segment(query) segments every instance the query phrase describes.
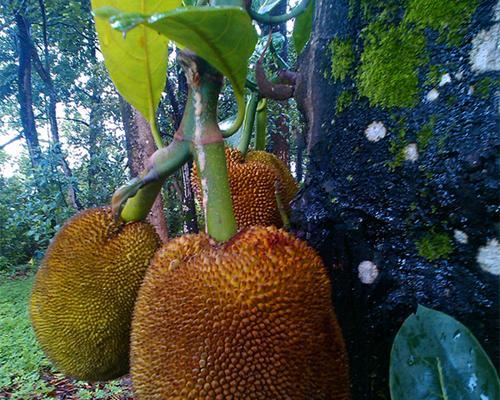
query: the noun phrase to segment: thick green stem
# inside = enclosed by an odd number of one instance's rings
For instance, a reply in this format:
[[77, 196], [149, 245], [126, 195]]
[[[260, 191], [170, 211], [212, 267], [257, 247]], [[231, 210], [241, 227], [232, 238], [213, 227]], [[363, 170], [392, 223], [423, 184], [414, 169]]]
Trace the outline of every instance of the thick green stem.
[[304, 12], [305, 12], [310, 0], [303, 0], [288, 13], [276, 16], [272, 16], [268, 14], [259, 14], [251, 9], [251, 7], [248, 8], [248, 12], [252, 19], [256, 21], [261, 23], [273, 25], [280, 24], [288, 20], [296, 17]]
[[218, 127], [217, 118], [217, 104], [222, 82], [222, 76], [206, 62], [192, 53], [183, 50], [179, 57], [187, 78], [189, 86], [188, 97], [182, 125], [183, 131], [193, 132], [193, 136], [190, 140], [191, 151], [196, 162], [199, 177], [200, 177], [206, 228], [206, 232], [216, 241], [223, 242], [231, 238], [237, 232], [237, 226], [233, 211], [222, 133]]
[[267, 103], [266, 99], [261, 99], [258, 104], [257, 109], [256, 118], [256, 131], [255, 146], [255, 150], [265, 150], [266, 146], [267, 128]]
[[259, 100], [259, 94], [253, 91], [247, 104], [243, 129], [242, 135], [238, 146], [238, 150], [244, 155], [247, 153], [251, 139], [252, 135], [255, 118], [256, 111]]
[[157, 124], [155, 118], [153, 118], [149, 121], [151, 128], [151, 132], [155, 143], [157, 148], [160, 149], [163, 147], [163, 142], [161, 136], [157, 127]]
[[174, 140], [170, 145], [155, 152], [150, 158], [148, 167], [143, 171], [141, 175], [135, 178], [125, 185], [120, 188], [114, 193], [112, 201], [112, 208], [115, 214], [120, 216], [123, 221], [127, 222], [141, 220], [147, 216], [167, 177], [169, 176], [184, 164], [190, 158], [189, 145], [185, 142]]

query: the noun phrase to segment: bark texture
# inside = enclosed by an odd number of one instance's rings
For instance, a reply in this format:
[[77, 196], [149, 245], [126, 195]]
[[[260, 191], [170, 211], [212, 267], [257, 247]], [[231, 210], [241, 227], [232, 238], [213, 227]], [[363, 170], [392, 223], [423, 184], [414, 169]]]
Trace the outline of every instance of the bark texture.
[[[301, 57], [296, 97], [308, 124], [307, 145], [310, 163], [303, 190], [295, 202], [292, 220], [298, 235], [316, 247], [330, 268], [337, 314], [341, 322], [349, 351], [354, 399], [387, 399], [390, 350], [395, 335], [404, 320], [419, 304], [448, 313], [470, 328], [498, 368], [499, 353], [498, 276], [499, 255], [498, 230], [498, 100], [495, 96], [499, 83], [498, 60], [498, 17], [500, 6], [493, 1], [453, 2], [316, 0], [312, 39]], [[454, 8], [457, 3], [468, 4], [462, 10]], [[450, 15], [450, 21], [443, 21], [443, 15]], [[441, 6], [445, 12], [436, 13]]]
[[[132, 176], [136, 176], [140, 174], [144, 168], [147, 160], [154, 152], [156, 149], [149, 124], [141, 114], [127, 103], [120, 96], [120, 107], [126, 136], [128, 163]], [[149, 214], [147, 219], [155, 228], [162, 241], [168, 240], [168, 228], [163, 208], [163, 198], [160, 192]]]
[[35, 121], [33, 106], [32, 81], [32, 63], [31, 52], [30, 29], [29, 23], [23, 15], [19, 13], [15, 17], [17, 29], [18, 47], [19, 55], [18, 78], [18, 97], [20, 108], [20, 114], [23, 131], [23, 135], [27, 143], [31, 164], [35, 171], [40, 165], [42, 157]]

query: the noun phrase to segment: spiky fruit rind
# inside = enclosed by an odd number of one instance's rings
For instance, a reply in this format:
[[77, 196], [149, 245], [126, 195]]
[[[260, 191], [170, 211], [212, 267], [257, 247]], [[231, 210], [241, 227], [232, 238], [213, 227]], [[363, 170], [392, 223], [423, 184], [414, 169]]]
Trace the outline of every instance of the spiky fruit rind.
[[128, 372], [128, 360], [131, 317], [136, 296], [149, 262], [161, 243], [153, 227], [146, 223], [138, 222], [123, 224], [115, 221], [110, 208], [98, 208], [81, 212], [66, 223], [51, 242], [35, 279], [30, 304], [30, 316], [37, 338], [46, 354], [63, 373], [83, 380], [105, 380], [118, 377]]
[[[234, 214], [239, 228], [257, 225], [267, 226], [271, 225], [282, 226], [282, 220], [276, 200], [276, 188], [287, 212], [289, 208], [289, 204], [299, 188], [284, 163], [272, 154], [261, 151], [253, 151], [248, 153], [246, 157], [237, 149], [225, 148], [230, 186]], [[191, 181], [199, 202], [202, 202], [200, 183], [195, 166], [192, 172]]]
[[154, 257], [140, 290], [134, 313], [131, 343], [131, 371], [136, 394], [140, 400], [205, 399], [268, 399], [312, 400], [349, 399], [349, 385], [348, 372], [344, 342], [331, 305], [329, 280], [321, 260], [311, 248], [291, 235], [274, 227], [251, 227], [239, 233], [225, 245], [213, 244], [205, 234], [183, 236], [164, 245]]
[[299, 188], [297, 183], [291, 174], [288, 168], [284, 162], [276, 156], [274, 154], [263, 151], [250, 151], [245, 158], [247, 162], [259, 162], [274, 166], [278, 172], [280, 189], [280, 194], [284, 203], [288, 205], [296, 195]]

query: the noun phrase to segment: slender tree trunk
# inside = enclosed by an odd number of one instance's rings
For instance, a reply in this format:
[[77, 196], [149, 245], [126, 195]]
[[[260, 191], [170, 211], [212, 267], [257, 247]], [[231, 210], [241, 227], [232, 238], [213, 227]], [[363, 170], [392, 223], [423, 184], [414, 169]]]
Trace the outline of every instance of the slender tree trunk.
[[56, 113], [56, 109], [58, 101], [56, 92], [51, 75], [49, 55], [49, 47], [47, 31], [47, 22], [44, 0], [39, 0], [39, 4], [42, 17], [43, 38], [44, 48], [44, 62], [43, 64], [30, 37], [31, 54], [34, 66], [45, 85], [45, 93], [49, 100], [47, 110], [53, 148], [56, 157], [68, 182], [67, 183], [68, 196], [70, 204], [77, 210], [82, 208], [77, 196], [77, 193], [73, 182], [72, 181], [73, 177], [71, 169], [67, 161], [62, 152]]
[[32, 66], [31, 55], [30, 30], [29, 23], [20, 12], [15, 17], [17, 29], [19, 59], [18, 72], [18, 99], [20, 107], [20, 114], [23, 131], [23, 135], [27, 143], [31, 163], [35, 173], [41, 163], [42, 154], [38, 138], [38, 133], [36, 127], [33, 109], [32, 86]]
[[[499, 35], [492, 29], [495, 1], [469, 2], [466, 10], [450, 6], [447, 10], [448, 20], [423, 14], [416, 1], [366, 2], [345, 0], [316, 0], [312, 37], [300, 60], [300, 68], [295, 96], [308, 123], [309, 164], [303, 190], [294, 205], [293, 221], [297, 235], [309, 240], [322, 256], [331, 273], [335, 306], [348, 346], [354, 399], [388, 399], [389, 360], [392, 342], [402, 323], [419, 304], [448, 313], [470, 328], [497, 366], [499, 361], [499, 285], [498, 207], [498, 178], [496, 164], [499, 149], [496, 92], [492, 77], [498, 75], [494, 47]], [[443, 25], [428, 25], [434, 17]], [[450, 31], [459, 24], [457, 32]]]
[[[126, 141], [128, 160], [128, 165], [131, 172], [132, 176], [136, 176], [144, 169], [147, 159], [153, 154], [156, 149], [149, 124], [139, 112], [132, 107], [120, 96], [120, 108], [126, 136]], [[148, 216], [148, 220], [155, 228], [162, 241], [168, 241], [168, 227], [163, 208], [163, 197], [160, 192]]]

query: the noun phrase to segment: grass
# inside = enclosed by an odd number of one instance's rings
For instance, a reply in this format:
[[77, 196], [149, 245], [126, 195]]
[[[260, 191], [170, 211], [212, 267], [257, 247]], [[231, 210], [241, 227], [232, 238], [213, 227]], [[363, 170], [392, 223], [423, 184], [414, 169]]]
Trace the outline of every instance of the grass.
[[130, 384], [126, 381], [118, 380], [105, 383], [92, 383], [74, 380], [59, 373], [53, 368], [45, 357], [36, 340], [29, 320], [27, 306], [34, 278], [31, 276], [12, 279], [6, 279], [3, 275], [0, 284], [0, 399], [31, 399], [35, 400], [52, 399], [110, 399], [117, 400], [132, 399]]

